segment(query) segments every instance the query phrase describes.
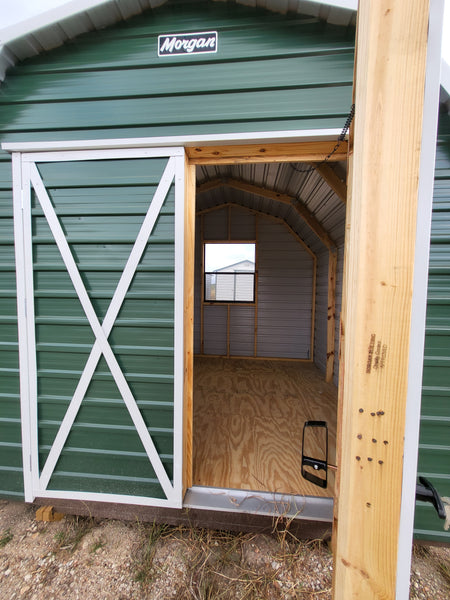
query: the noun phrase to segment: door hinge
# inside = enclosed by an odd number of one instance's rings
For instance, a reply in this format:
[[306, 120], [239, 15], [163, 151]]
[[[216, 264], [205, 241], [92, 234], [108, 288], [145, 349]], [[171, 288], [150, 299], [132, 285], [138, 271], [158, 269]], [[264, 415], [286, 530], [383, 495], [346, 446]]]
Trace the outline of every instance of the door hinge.
[[30, 453], [29, 459], [29, 463], [30, 473], [32, 470], [32, 457]]

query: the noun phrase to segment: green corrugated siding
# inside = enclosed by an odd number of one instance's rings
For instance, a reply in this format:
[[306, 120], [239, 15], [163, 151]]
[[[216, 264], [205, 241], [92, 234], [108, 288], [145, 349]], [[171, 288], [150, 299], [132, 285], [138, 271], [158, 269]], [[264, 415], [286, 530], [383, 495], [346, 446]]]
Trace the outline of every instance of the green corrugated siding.
[[[418, 474], [427, 477], [442, 496], [450, 497], [450, 117], [441, 113], [437, 150], [430, 255], [424, 366]], [[443, 530], [444, 521], [440, 520], [431, 504], [418, 502], [416, 506], [415, 531], [416, 538], [450, 543], [450, 532]]]
[[1, 176], [0, 191], [0, 277], [1, 281], [0, 292], [1, 309], [0, 314], [0, 465], [0, 496], [7, 498], [23, 498], [23, 488], [20, 407], [18, 352], [18, 336], [17, 325], [15, 272], [13, 238], [13, 211], [11, 190], [6, 188], [11, 185], [4, 182], [3, 172], [9, 171], [9, 183], [11, 180], [11, 164], [6, 162], [0, 165]]
[[[351, 103], [353, 64], [354, 29], [331, 26], [307, 16], [284, 16], [240, 6], [207, 2], [170, 2], [161, 8], [113, 28], [80, 37], [61, 48], [24, 62], [10, 71], [0, 89], [0, 141], [67, 140], [342, 127]], [[107, 162], [40, 166], [99, 316], [104, 314], [119, 277], [117, 266], [125, 257], [135, 236], [154, 182], [143, 179], [138, 160], [126, 164], [127, 180], [120, 180], [126, 168], [112, 172]], [[171, 325], [173, 272], [167, 266], [173, 263], [171, 206], [165, 208], [151, 245], [145, 253], [109, 339], [146, 420], [150, 423], [165, 465], [171, 470], [171, 387], [169, 365], [172, 360], [173, 330]], [[34, 239], [36, 328], [39, 374], [40, 456], [44, 460], [94, 339], [40, 209], [34, 207]], [[107, 366], [101, 361], [50, 486], [140, 494], [148, 493], [149, 467]], [[2, 373], [0, 424], [0, 495], [22, 494], [21, 446], [10, 156], [0, 153], [0, 266], [1, 274], [0, 353]], [[218, 54], [161, 58], [157, 57], [157, 37], [160, 33], [218, 30]], [[130, 463], [135, 470], [130, 481]]]

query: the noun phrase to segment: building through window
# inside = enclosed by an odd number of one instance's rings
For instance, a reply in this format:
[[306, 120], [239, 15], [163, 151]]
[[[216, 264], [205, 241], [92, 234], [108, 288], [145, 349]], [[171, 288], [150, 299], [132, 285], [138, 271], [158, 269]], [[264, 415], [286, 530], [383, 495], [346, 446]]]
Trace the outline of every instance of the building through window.
[[204, 287], [204, 301], [209, 302], [235, 302], [239, 303], [254, 302], [255, 298], [255, 243], [205, 243], [204, 248], [205, 256]]

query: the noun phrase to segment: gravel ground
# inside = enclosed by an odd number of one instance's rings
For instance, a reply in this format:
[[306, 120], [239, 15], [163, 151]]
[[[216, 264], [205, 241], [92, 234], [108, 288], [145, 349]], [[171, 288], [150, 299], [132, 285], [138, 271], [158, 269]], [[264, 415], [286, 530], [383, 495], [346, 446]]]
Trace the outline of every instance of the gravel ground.
[[[59, 600], [63, 598], [90, 600], [181, 600], [232, 599], [247, 600], [331, 599], [332, 558], [327, 546], [317, 541], [309, 542], [294, 540], [288, 534], [275, 537], [265, 535], [241, 534], [108, 520], [101, 521], [67, 516], [58, 522], [45, 523], [35, 521], [35, 507], [20, 503], [0, 501], [0, 597], [9, 600]], [[450, 596], [450, 548], [421, 547], [414, 549], [410, 599], [448, 600]]]

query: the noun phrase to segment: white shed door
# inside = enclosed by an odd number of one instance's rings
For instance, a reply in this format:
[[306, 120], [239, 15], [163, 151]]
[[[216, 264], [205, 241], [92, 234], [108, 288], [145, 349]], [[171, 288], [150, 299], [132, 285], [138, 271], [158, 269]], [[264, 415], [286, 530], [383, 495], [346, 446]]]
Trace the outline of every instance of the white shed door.
[[156, 149], [136, 149], [15, 154], [13, 160], [15, 237], [17, 270], [22, 430], [25, 495], [27, 502], [39, 497], [104, 501], [173, 507], [182, 506], [183, 255], [184, 221], [184, 152], [183, 148]]

